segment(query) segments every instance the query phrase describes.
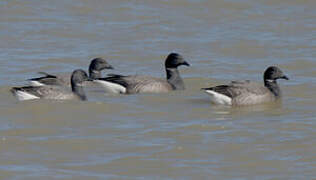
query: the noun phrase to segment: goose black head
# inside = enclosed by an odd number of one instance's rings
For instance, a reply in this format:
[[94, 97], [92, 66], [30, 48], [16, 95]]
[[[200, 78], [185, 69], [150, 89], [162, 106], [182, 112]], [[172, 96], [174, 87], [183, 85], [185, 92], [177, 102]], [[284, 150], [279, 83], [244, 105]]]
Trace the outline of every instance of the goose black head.
[[183, 65], [190, 66], [190, 64], [184, 60], [184, 59], [180, 54], [176, 53], [170, 53], [166, 59], [165, 63], [165, 67], [168, 68], [177, 68], [178, 66]]
[[99, 57], [94, 59], [93, 59], [90, 64], [89, 69], [89, 71], [100, 71], [106, 69], [115, 69], [104, 59]]
[[278, 79], [284, 79], [289, 80], [289, 78], [285, 75], [284, 74], [278, 67], [274, 66], [269, 66], [271, 67], [268, 67], [264, 73], [264, 80], [267, 81], [276, 81]]
[[85, 81], [91, 80], [90, 79], [85, 71], [81, 69], [76, 69], [78, 70], [74, 70], [71, 77], [71, 81], [72, 85], [79, 85]]

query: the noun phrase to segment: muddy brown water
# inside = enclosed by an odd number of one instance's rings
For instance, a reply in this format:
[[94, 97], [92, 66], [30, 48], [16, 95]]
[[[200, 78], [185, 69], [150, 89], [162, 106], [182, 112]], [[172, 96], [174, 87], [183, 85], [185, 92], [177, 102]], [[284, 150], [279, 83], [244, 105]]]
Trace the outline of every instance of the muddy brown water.
[[[138, 1], [116, 0], [103, 1], [91, 0], [42, 1], [2, 0], [0, 4], [0, 158], [0, 179], [220, 179], [311, 179], [315, 177], [316, 147], [315, 135], [316, 107], [316, 1], [312, 0], [216, 0], [212, 1], [200, 0], [162, 0]], [[112, 96], [93, 89], [87, 93], [89, 98], [88, 102], [68, 101], [34, 101], [18, 102], [9, 92], [10, 87], [27, 84], [25, 79], [38, 76], [35, 72], [44, 71], [52, 73], [70, 72], [77, 67], [87, 69], [90, 59], [100, 56], [108, 60], [116, 69], [103, 73], [145, 74], [164, 78], [163, 59], [171, 52], [177, 52], [183, 55], [192, 66], [179, 68], [187, 87], [185, 91], [162, 94], [123, 95]], [[282, 102], [246, 107], [235, 108], [211, 105], [207, 95], [200, 91], [200, 87], [206, 87], [240, 79], [248, 79], [261, 82], [264, 69], [271, 65], [277, 65], [290, 77], [290, 81], [279, 81], [284, 95]]]

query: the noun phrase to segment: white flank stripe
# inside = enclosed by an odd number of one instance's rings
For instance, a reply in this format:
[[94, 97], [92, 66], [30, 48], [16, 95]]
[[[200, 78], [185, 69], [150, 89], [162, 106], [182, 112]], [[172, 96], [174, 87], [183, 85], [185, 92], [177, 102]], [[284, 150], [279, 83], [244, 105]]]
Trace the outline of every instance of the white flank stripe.
[[211, 90], [205, 90], [205, 91], [209, 96], [210, 94], [211, 99], [210, 97], [212, 103], [220, 105], [232, 105], [232, 100], [231, 98], [227, 96], [216, 92]]
[[93, 80], [93, 82], [95, 82], [99, 84], [103, 87], [105, 88], [105, 90], [107, 93], [122, 94], [126, 93], [126, 88], [122, 86], [121, 85], [106, 81], [100, 80]]
[[15, 95], [18, 99], [19, 100], [21, 101], [34, 99], [38, 99], [40, 98], [32, 94], [26, 92], [20, 91], [19, 90], [15, 92]]
[[29, 82], [31, 86], [45, 86], [45, 84], [43, 84], [37, 81], [31, 81]]

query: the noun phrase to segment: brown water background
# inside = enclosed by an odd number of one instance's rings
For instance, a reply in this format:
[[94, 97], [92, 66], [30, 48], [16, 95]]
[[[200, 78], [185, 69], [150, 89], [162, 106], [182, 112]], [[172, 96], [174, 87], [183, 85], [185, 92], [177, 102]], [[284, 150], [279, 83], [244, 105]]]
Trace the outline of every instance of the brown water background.
[[[2, 0], [0, 6], [0, 179], [90, 179], [285, 179], [312, 179], [316, 177], [316, 130], [316, 0], [306, 0], [139, 0], [88, 0], [41, 1], [29, 0]], [[186, 91], [155, 95], [151, 94], [124, 96], [111, 96], [98, 92], [88, 90], [88, 102], [69, 101], [62, 102], [42, 101], [18, 102], [9, 92], [10, 87], [26, 84], [26, 79], [38, 76], [35, 72], [44, 71], [52, 73], [70, 72], [77, 67], [87, 69], [90, 60], [95, 57], [104, 57], [117, 69], [103, 73], [144, 74], [160, 77], [165, 77], [163, 62], [169, 52], [177, 52], [183, 55], [192, 66], [179, 68], [187, 86]], [[238, 108], [210, 105], [208, 96], [198, 89], [240, 79], [248, 79], [262, 82], [262, 74], [266, 67], [271, 65], [277, 65], [290, 77], [290, 81], [279, 80], [284, 96], [282, 103], [278, 103]]]

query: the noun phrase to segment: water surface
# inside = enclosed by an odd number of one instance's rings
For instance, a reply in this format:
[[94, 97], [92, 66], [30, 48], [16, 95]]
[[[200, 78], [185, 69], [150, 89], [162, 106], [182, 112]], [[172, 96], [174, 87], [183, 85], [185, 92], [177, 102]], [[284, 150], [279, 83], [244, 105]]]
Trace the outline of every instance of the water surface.
[[[225, 179], [311, 179], [315, 177], [316, 147], [315, 137], [316, 75], [316, 0], [231, 0], [223, 1], [189, 0], [129, 1], [125, 0], [93, 1], [78, 0], [54, 1], [39, 1], [5, 0], [0, 2], [0, 111], [1, 115], [0, 140], [0, 179]], [[95, 57], [103, 57], [117, 69], [103, 73], [145, 74], [157, 77], [165, 77], [163, 61], [170, 52], [177, 52], [183, 55], [192, 66], [179, 68], [188, 90], [163, 94], [153, 94], [112, 96], [104, 94], [99, 91], [88, 91], [89, 102], [69, 101], [36, 101], [18, 102], [9, 92], [10, 87], [25, 85], [26, 79], [38, 76], [35, 72], [44, 71], [52, 73], [70, 72], [76, 68], [82, 68], [86, 70], [90, 60]], [[262, 82], [262, 73], [269, 65], [277, 65], [290, 77], [290, 81], [279, 81], [284, 95], [282, 102], [248, 107], [235, 108], [211, 105], [207, 95], [200, 91], [200, 87], [206, 87], [240, 79], [247, 79]]]

